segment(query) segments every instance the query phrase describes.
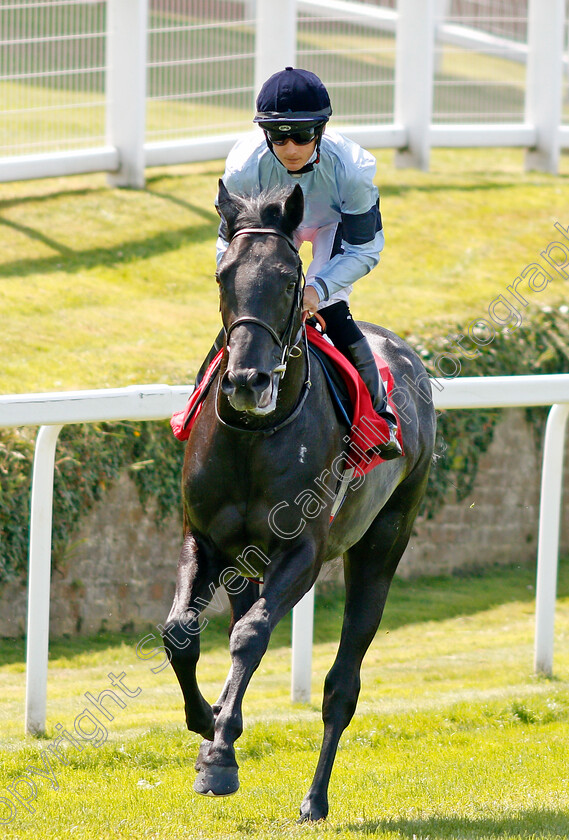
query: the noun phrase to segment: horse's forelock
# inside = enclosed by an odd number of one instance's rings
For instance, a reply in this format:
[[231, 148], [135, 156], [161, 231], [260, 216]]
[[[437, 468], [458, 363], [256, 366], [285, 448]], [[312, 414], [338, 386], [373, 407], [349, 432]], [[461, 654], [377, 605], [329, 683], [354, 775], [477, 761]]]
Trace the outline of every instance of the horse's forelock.
[[278, 188], [266, 191], [258, 195], [245, 198], [235, 221], [235, 232], [246, 227], [275, 227], [279, 229], [283, 227], [284, 205], [290, 193], [288, 188]]

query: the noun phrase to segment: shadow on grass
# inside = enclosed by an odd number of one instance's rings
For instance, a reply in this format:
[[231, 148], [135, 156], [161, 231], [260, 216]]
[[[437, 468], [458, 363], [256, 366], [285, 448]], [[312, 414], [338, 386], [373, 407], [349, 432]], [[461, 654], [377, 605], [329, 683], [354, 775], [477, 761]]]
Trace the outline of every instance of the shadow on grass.
[[[462, 616], [468, 616], [512, 602], [532, 603], [535, 599], [535, 566], [515, 566], [487, 570], [465, 576], [452, 576], [405, 581], [397, 578], [392, 585], [381, 626], [381, 631], [394, 630], [403, 626], [433, 621], [442, 621]], [[124, 647], [129, 656], [140, 641], [151, 632], [155, 640], [146, 643], [146, 648], [160, 645], [159, 633], [155, 626], [136, 632], [101, 632], [95, 635], [56, 638], [50, 642], [50, 659], [70, 660], [83, 654]], [[344, 594], [340, 585], [329, 585], [315, 597], [314, 643], [335, 642], [339, 640], [343, 616]], [[227, 615], [216, 615], [209, 618], [200, 640], [202, 655], [228, 644], [227, 630], [229, 619]], [[12, 664], [25, 662], [25, 639], [0, 639], [0, 664]], [[291, 647], [291, 614], [284, 618], [272, 633], [270, 648]], [[569, 557], [559, 565], [557, 595], [561, 597], [569, 597]]]
[[[26, 276], [39, 273], [46, 274], [57, 271], [72, 273], [99, 265], [117, 265], [135, 259], [142, 259], [174, 251], [188, 244], [203, 242], [205, 238], [215, 241], [219, 220], [212, 203], [211, 207], [203, 207], [160, 188], [170, 180], [178, 183], [183, 176], [177, 174], [169, 175], [161, 172], [147, 179], [146, 193], [154, 198], [171, 203], [200, 217], [204, 223], [173, 230], [164, 231], [144, 239], [119, 242], [110, 248], [104, 247], [82, 250], [74, 250], [50, 237], [49, 232], [1, 217], [0, 223], [26, 236], [47, 246], [55, 252], [53, 257], [45, 257], [15, 260], [0, 265], [0, 277]], [[471, 192], [514, 189], [520, 186], [519, 180], [514, 179], [502, 182], [489, 179], [483, 182], [454, 183], [442, 176], [435, 181], [425, 184], [386, 184], [381, 186], [382, 197], [405, 195], [407, 193]], [[25, 196], [0, 200], [0, 211], [28, 202], [37, 203], [69, 196], [78, 197], [108, 192], [107, 187], [63, 190], [38, 196]], [[213, 177], [220, 164], [213, 162], [216, 167], [205, 175]]]
[[161, 232], [143, 239], [120, 242], [110, 248], [98, 247], [81, 251], [74, 251], [54, 241], [40, 232], [21, 224], [0, 220], [0, 223], [17, 230], [32, 239], [43, 242], [57, 252], [54, 256], [46, 258], [17, 260], [0, 265], [0, 277], [22, 277], [40, 273], [64, 272], [72, 274], [81, 270], [103, 265], [119, 265], [133, 260], [146, 259], [175, 251], [189, 244], [197, 244], [209, 239], [214, 242], [217, 235], [217, 222], [180, 228]]
[[103, 187], [85, 187], [81, 188], [72, 188], [50, 192], [39, 195], [33, 194], [17, 196], [12, 196], [6, 199], [0, 199], [0, 212], [10, 208], [32, 203], [32, 204], [39, 203], [56, 198], [74, 197], [73, 198], [89, 196], [94, 194], [107, 192], [109, 188]]
[[490, 180], [483, 182], [476, 181], [472, 183], [454, 183], [450, 182], [442, 176], [440, 181], [436, 183], [420, 184], [404, 184], [398, 185], [390, 184], [380, 185], [380, 193], [382, 198], [391, 197], [401, 197], [415, 193], [429, 194], [446, 193], [473, 193], [490, 191], [520, 189], [520, 182], [515, 180], [500, 182]]
[[166, 192], [160, 192], [155, 189], [150, 189], [147, 187], [146, 192], [155, 197], [174, 204], [182, 208], [202, 217], [207, 222], [219, 224], [219, 218], [216, 212], [206, 208], [200, 208], [184, 199]]
[[[204, 223], [160, 232], [142, 239], [120, 242], [110, 247], [98, 247], [82, 250], [76, 250], [60, 243], [41, 229], [0, 217], [1, 224], [45, 245], [55, 252], [53, 256], [17, 260], [0, 264], [0, 277], [21, 277], [39, 273], [46, 274], [57, 271], [71, 273], [101, 265], [118, 265], [136, 259], [144, 259], [175, 251], [187, 245], [210, 239], [213, 244], [217, 235], [219, 219], [214, 209], [203, 208], [170, 194], [147, 189], [147, 193], [157, 199], [170, 202], [201, 217]], [[92, 190], [66, 191], [33, 197], [34, 203], [70, 195], [76, 196], [104, 192], [100, 189]], [[0, 210], [33, 199], [25, 198], [0, 202]]]
[[392, 834], [399, 838], [413, 840], [421, 838], [432, 840], [453, 840], [458, 837], [468, 840], [478, 840], [482, 838], [551, 838], [569, 837], [569, 815], [560, 811], [537, 810], [521, 812], [514, 816], [493, 817], [487, 816], [469, 818], [451, 817], [439, 817], [405, 820], [366, 820], [361, 823], [344, 824], [335, 828], [336, 833], [350, 832], [367, 835], [382, 832]]

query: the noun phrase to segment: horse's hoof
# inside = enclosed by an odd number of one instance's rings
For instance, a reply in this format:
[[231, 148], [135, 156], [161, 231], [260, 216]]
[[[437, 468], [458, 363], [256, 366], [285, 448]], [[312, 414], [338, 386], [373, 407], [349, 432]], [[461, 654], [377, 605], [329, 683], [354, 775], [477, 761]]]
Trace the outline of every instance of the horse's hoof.
[[326, 820], [326, 815], [318, 816], [313, 815], [311, 811], [306, 814], [303, 814], [302, 810], [301, 810], [299, 818], [297, 821], [297, 824], [303, 824], [309, 822], [320, 822]]
[[200, 768], [194, 784], [194, 791], [200, 794], [210, 796], [228, 796], [235, 793], [239, 789], [238, 767], [223, 767], [211, 765], [209, 766]]
[[313, 822], [323, 820], [327, 817], [328, 811], [328, 805], [327, 801], [320, 805], [314, 800], [305, 798], [301, 805], [300, 812], [300, 816], [296, 823]]

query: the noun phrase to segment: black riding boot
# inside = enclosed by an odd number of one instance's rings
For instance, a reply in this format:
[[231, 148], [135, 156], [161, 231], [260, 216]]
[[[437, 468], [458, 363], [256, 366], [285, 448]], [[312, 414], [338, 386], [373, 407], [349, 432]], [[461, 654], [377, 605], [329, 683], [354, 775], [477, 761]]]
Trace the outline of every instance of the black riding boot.
[[388, 441], [375, 447], [384, 460], [390, 460], [402, 455], [401, 447], [396, 437], [397, 425], [397, 420], [388, 403], [385, 388], [379, 374], [373, 353], [365, 335], [355, 343], [348, 346], [349, 351], [358, 372], [371, 395], [373, 407], [378, 415], [386, 421], [389, 428], [390, 437]]
[[201, 382], [207, 369], [219, 351], [223, 347], [225, 332], [222, 327], [212, 346], [201, 365], [196, 377], [195, 386], [196, 388]]

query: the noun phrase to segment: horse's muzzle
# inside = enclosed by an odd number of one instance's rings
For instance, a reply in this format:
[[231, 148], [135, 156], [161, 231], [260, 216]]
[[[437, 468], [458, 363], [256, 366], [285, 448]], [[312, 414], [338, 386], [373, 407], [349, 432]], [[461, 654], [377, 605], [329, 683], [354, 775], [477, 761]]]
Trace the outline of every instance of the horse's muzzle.
[[232, 407], [236, 410], [264, 414], [271, 410], [271, 406], [273, 394], [273, 383], [271, 375], [254, 369], [232, 370], [228, 369], [223, 376], [221, 382], [221, 390], [227, 397]]

